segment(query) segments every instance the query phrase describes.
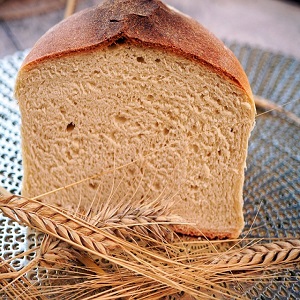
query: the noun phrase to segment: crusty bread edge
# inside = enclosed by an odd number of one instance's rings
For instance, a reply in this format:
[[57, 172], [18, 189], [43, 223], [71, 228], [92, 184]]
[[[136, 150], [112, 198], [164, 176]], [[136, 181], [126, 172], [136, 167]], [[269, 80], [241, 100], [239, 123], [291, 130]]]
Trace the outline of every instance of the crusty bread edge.
[[239, 228], [239, 229], [236, 228], [229, 231], [225, 230], [221, 232], [221, 231], [214, 230], [200, 229], [198, 227], [190, 225], [174, 225], [173, 227], [175, 232], [190, 236], [201, 237], [205, 237], [212, 240], [213, 239], [235, 239], [239, 237], [241, 233], [243, 228]]
[[170, 52], [194, 61], [203, 65], [224, 78], [230, 81], [245, 92], [254, 111], [255, 107], [252, 92], [246, 74], [236, 57], [225, 45], [204, 27], [191, 18], [171, 9], [158, 0], [152, 0], [144, 7], [139, 3], [143, 0], [117, 1], [107, 0], [102, 5], [84, 10], [59, 23], [51, 29], [38, 41], [25, 59], [19, 73], [25, 72], [47, 60], [96, 50], [100, 50], [124, 39], [129, 43], [144, 47], [154, 48]]

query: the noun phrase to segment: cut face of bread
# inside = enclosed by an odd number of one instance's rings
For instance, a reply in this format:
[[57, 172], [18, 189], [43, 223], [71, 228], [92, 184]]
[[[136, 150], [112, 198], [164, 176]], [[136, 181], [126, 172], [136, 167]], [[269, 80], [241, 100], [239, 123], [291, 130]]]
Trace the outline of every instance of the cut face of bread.
[[[123, 40], [107, 47], [45, 60], [20, 72], [16, 89], [22, 115], [22, 135], [24, 168], [23, 195], [33, 197], [75, 182], [106, 170], [127, 165], [115, 171], [59, 192], [46, 196], [41, 200], [67, 207], [80, 205], [86, 209], [98, 201], [118, 202], [126, 196], [130, 202], [141, 198], [150, 203], [166, 191], [173, 197], [173, 212], [196, 226], [178, 226], [178, 231], [188, 234], [205, 235], [209, 237], [237, 237], [243, 228], [242, 193], [248, 138], [254, 122], [254, 106], [245, 92], [233, 82], [204, 65], [173, 53], [149, 47], [143, 47]], [[161, 197], [163, 203], [171, 200], [166, 197]]]
[[[237, 237], [243, 228], [242, 193], [248, 140], [254, 121], [255, 109], [251, 91], [246, 75], [235, 57], [220, 41], [194, 20], [170, 9], [158, 0], [106, 0], [99, 6], [80, 12], [60, 23], [46, 33], [33, 48], [25, 60], [17, 78], [15, 94], [19, 102], [22, 118], [23, 163], [24, 167], [23, 195], [33, 197], [68, 208], [88, 210], [97, 210], [98, 204], [108, 202], [112, 205], [121, 201], [151, 203], [158, 198], [163, 204], [172, 203], [172, 212], [186, 220], [190, 225], [177, 226], [176, 230], [185, 234], [204, 235], [208, 237]], [[69, 185], [73, 186], [45, 196], [40, 195]]]

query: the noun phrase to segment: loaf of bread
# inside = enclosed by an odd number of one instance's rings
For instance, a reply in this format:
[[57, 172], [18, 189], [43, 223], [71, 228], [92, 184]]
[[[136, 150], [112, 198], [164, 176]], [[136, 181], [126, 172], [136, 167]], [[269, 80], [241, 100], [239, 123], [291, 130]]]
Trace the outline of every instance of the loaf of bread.
[[22, 192], [24, 196], [34, 197], [109, 169], [119, 168], [97, 178], [40, 199], [66, 207], [96, 207], [98, 202], [110, 201], [112, 205], [125, 199], [132, 202], [141, 199], [148, 204], [158, 198], [164, 203], [173, 200], [172, 211], [193, 225], [176, 226], [177, 231], [185, 234], [206, 236], [210, 238], [238, 237], [243, 227], [243, 199], [242, 195], [249, 135], [254, 125], [255, 107], [250, 87], [246, 76], [236, 57], [214, 36], [194, 20], [168, 7], [158, 0], [106, 0], [103, 4], [80, 12], [61, 22], [46, 33], [35, 45], [25, 60], [18, 74], [15, 91], [20, 107], [22, 119], [22, 143], [24, 174]]

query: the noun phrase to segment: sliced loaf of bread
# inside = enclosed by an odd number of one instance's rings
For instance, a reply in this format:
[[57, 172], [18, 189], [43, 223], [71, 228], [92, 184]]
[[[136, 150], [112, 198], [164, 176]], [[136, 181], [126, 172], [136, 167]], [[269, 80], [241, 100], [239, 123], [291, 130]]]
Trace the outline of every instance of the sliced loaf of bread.
[[107, 0], [99, 6], [82, 11], [61, 22], [46, 33], [35, 45], [25, 60], [18, 74], [15, 93], [19, 102], [22, 118], [22, 138], [24, 174], [22, 195], [33, 197], [72, 183], [109, 169], [124, 166], [103, 176], [41, 198], [40, 200], [67, 207], [80, 205], [84, 210], [108, 200], [113, 204], [125, 198], [131, 201], [142, 199], [149, 203], [158, 197], [164, 202], [170, 201], [169, 197], [160, 196], [165, 193], [172, 196], [172, 211], [194, 225], [177, 226], [177, 231], [185, 234], [204, 235], [210, 238], [237, 237], [243, 228], [243, 186], [249, 135], [254, 125], [255, 107], [250, 87], [246, 76], [236, 57], [214, 36], [194, 20], [168, 7], [158, 0]]

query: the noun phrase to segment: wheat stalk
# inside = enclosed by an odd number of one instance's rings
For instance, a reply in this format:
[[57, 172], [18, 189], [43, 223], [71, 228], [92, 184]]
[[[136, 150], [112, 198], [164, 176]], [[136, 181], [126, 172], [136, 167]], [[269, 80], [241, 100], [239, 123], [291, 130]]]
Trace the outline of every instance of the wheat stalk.
[[90, 225], [85, 224], [83, 220], [79, 220], [69, 216], [59, 209], [38, 201], [30, 199], [12, 196], [7, 198], [2, 199], [0, 208], [4, 214], [11, 219], [30, 227], [36, 229], [53, 237], [57, 237], [67, 242], [71, 242], [75, 245], [87, 247], [102, 254], [107, 254], [107, 249], [113, 249], [121, 245], [119, 245], [102, 234], [103, 230], [99, 230], [95, 231]]
[[174, 240], [174, 232], [170, 226], [163, 225], [181, 221], [180, 218], [176, 216], [171, 216], [169, 206], [161, 206], [159, 202], [156, 201], [148, 205], [137, 203], [133, 206], [128, 203], [117, 208], [112, 208], [108, 206], [103, 209], [100, 207], [98, 214], [92, 217], [89, 221], [89, 223], [99, 228], [104, 227], [111, 233], [124, 239], [133, 237], [134, 233], [145, 236], [149, 236], [157, 240], [162, 240], [170, 242]]
[[213, 260], [211, 263], [214, 264], [226, 267], [227, 265], [233, 266], [233, 269], [246, 270], [254, 267], [252, 266], [263, 268], [267, 266], [276, 265], [281, 265], [295, 263], [300, 261], [300, 240], [296, 239], [291, 240], [279, 241], [274, 242], [250, 246], [240, 250], [236, 250], [232, 253], [227, 253]]
[[[28, 226], [36, 228], [43, 232], [43, 226], [53, 231], [56, 224], [60, 225], [59, 230], [65, 230], [62, 228], [67, 227], [73, 230], [80, 228], [81, 233], [92, 237], [107, 247], [105, 248], [101, 247], [103, 253], [107, 253], [105, 249], [112, 249], [121, 245], [111, 242], [107, 235], [102, 234], [108, 232], [110, 237], [117, 235], [121, 237], [125, 240], [135, 235], [133, 234], [148, 236], [160, 240], [166, 240], [170, 241], [174, 238], [174, 233], [172, 229], [163, 225], [179, 224], [180, 217], [167, 215], [167, 207], [163, 208], [157, 205], [151, 208], [147, 205], [140, 207], [134, 208], [130, 206], [122, 207], [118, 209], [113, 209], [111, 213], [108, 213], [108, 209], [99, 213], [87, 222], [83, 218], [71, 216], [62, 210], [33, 199], [26, 198], [12, 195], [12, 196], [1, 199], [1, 208], [4, 214], [17, 221], [21, 221]], [[45, 225], [38, 217], [44, 218]], [[100, 229], [96, 232], [92, 232], [96, 227]], [[28, 214], [23, 214], [25, 210]]]

